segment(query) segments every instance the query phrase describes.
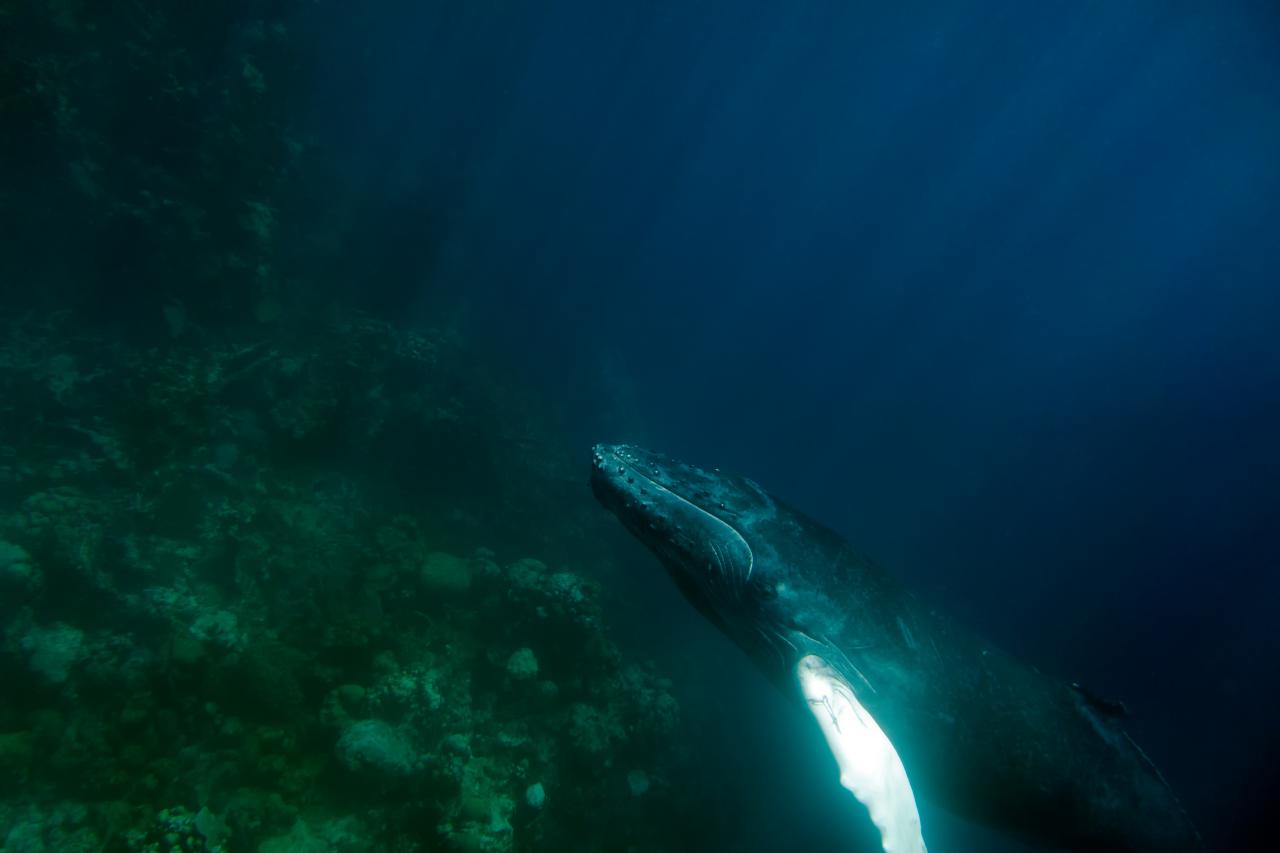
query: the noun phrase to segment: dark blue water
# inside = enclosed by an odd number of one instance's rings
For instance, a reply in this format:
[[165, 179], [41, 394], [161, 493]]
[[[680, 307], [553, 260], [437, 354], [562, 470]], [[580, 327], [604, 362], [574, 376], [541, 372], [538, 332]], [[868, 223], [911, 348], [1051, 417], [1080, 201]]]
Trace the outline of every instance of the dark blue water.
[[[331, 36], [329, 79], [317, 92], [316, 119], [340, 136], [350, 177], [375, 198], [429, 199], [437, 224], [396, 244], [418, 264], [424, 286], [381, 295], [411, 312], [458, 311], [557, 399], [579, 441], [630, 439], [700, 462], [742, 470], [839, 529], [928, 594], [1027, 659], [1130, 704], [1134, 729], [1214, 838], [1262, 818], [1259, 788], [1275, 774], [1275, 632], [1280, 412], [1280, 152], [1280, 19], [1270, 3], [747, 3], [701, 2], [630, 5], [561, 3], [515, 10], [463, 4], [368, 17]], [[804, 813], [792, 782], [757, 775], [794, 769], [778, 740], [750, 762], [752, 797]], [[706, 644], [707, 657], [733, 654], [690, 621], [678, 643]], [[739, 738], [765, 736], [753, 709], [725, 725]], [[766, 703], [763, 687], [725, 682], [738, 701]], [[635, 590], [660, 581], [637, 548]], [[751, 816], [785, 835], [786, 817]], [[679, 599], [653, 592], [677, 616]]]
[[[588, 447], [595, 441], [633, 441], [693, 462], [742, 472], [848, 537], [931, 601], [1039, 668], [1128, 704], [1131, 731], [1167, 776], [1216, 850], [1240, 849], [1273, 824], [1267, 792], [1279, 785], [1280, 642], [1273, 627], [1280, 594], [1280, 339], [1280, 13], [1271, 2], [794, 2], [467, 2], [229, 6], [179, 33], [205, 49], [174, 53], [175, 74], [249, 79], [239, 56], [251, 53], [270, 81], [255, 110], [217, 112], [218, 88], [144, 97], [126, 62], [115, 85], [123, 106], [64, 151], [51, 120], [28, 137], [0, 127], [0, 151], [42, 158], [0, 187], [4, 224], [53, 247], [0, 253], [0, 269], [61, 269], [73, 295], [95, 271], [86, 314], [167, 341], [155, 279], [187, 283], [180, 304], [206, 332], [253, 300], [259, 328], [334, 302], [409, 326], [446, 326], [553, 411], [562, 443], [580, 452], [585, 505]], [[814, 732], [734, 647], [682, 601], [652, 558], [601, 514], [589, 548], [613, 555], [598, 568], [620, 644], [670, 674], [697, 742], [698, 777], [682, 781], [714, 796], [724, 850], [836, 849], [868, 837]], [[195, 252], [163, 230], [162, 203], [130, 196], [133, 176], [192, 170], [200, 142], [226, 126], [266, 154], [211, 170], [192, 245], [240, 253], [228, 270], [186, 270]], [[926, 806], [925, 836], [942, 851], [1023, 849]], [[283, 196], [289, 181], [302, 188], [280, 206], [276, 255], [242, 235], [246, 201]], [[29, 207], [46, 172], [94, 201], [93, 215]], [[290, 281], [275, 290], [221, 284], [259, 263]], [[142, 211], [128, 228], [98, 230], [114, 192]], [[160, 130], [147, 122], [176, 103], [196, 117]], [[50, 13], [46, 37], [94, 37]], [[267, 47], [286, 33], [294, 59], [275, 67]], [[279, 130], [308, 155], [277, 156]], [[86, 98], [69, 126], [101, 119]], [[285, 20], [279, 32], [249, 24], [258, 16]], [[484, 516], [481, 485], [466, 512]]]

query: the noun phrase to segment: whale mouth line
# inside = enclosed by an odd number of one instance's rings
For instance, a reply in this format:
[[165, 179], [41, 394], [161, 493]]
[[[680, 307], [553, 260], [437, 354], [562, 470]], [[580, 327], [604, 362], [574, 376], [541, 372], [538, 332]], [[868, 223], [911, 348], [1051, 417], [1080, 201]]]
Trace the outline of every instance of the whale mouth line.
[[[603, 448], [596, 446], [595, 451], [596, 473], [616, 495], [645, 507], [630, 490], [622, 487], [615, 478], [626, 478], [626, 485], [642, 492], [643, 488], [631, 479], [637, 478], [649, 486], [655, 493], [668, 495], [693, 511], [705, 517], [713, 526], [727, 531], [746, 553], [746, 564], [742, 581], [749, 581], [754, 571], [755, 551], [737, 527], [683, 494], [671, 485], [663, 483], [641, 470], [638, 463], [621, 455], [613, 448]], [[732, 563], [724, 554], [727, 549], [711, 545], [715, 558], [716, 568], [722, 576], [728, 577]], [[636, 519], [643, 517], [644, 512], [620, 514], [627, 526], [635, 525], [637, 534], [646, 539], [652, 539], [652, 531], [644, 531], [642, 523]], [[615, 473], [610, 473], [607, 466], [611, 463], [619, 467]]]
[[[711, 524], [728, 532], [746, 552], [747, 560], [743, 581], [749, 581], [754, 569], [755, 553], [743, 535], [735, 526], [669, 486], [663, 484], [637, 471], [636, 473], [640, 475], [656, 489], [668, 494], [694, 511], [706, 517]], [[726, 555], [727, 549], [712, 542], [707, 542], [715, 558], [716, 567], [722, 576], [728, 577], [732, 564]], [[635, 470], [633, 466], [627, 466], [631, 470]]]

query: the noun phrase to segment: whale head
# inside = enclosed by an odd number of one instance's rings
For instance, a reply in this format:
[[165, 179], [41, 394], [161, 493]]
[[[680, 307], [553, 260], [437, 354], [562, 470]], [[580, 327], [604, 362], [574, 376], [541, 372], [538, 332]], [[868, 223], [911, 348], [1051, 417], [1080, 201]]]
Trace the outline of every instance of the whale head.
[[775, 548], [777, 528], [788, 526], [788, 511], [750, 479], [690, 465], [633, 445], [595, 445], [591, 481], [597, 499], [655, 554], [688, 601], [761, 663], [775, 662], [777, 676], [784, 677], [803, 653], [794, 643], [797, 616], [796, 595], [804, 584]]

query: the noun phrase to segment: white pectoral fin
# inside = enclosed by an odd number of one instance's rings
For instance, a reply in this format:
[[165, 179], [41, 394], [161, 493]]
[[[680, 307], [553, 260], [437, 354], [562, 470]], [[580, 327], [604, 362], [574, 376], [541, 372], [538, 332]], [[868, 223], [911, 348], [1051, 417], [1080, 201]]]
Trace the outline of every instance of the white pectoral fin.
[[871, 819], [880, 832], [884, 853], [922, 853], [926, 850], [914, 795], [904, 767], [893, 745], [867, 709], [859, 703], [849, 683], [822, 658], [810, 654], [797, 663], [796, 674], [807, 705], [822, 731], [839, 767], [841, 785], [850, 791], [867, 809]]

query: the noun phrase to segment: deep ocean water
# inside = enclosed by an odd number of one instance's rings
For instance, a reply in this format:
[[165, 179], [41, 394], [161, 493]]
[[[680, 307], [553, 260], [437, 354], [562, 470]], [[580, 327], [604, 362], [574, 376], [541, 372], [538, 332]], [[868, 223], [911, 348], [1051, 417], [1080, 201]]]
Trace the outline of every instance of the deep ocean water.
[[[1130, 730], [1175, 788], [1213, 850], [1248, 850], [1276, 828], [1267, 793], [1279, 786], [1280, 643], [1271, 623], [1280, 591], [1280, 448], [1280, 14], [1268, 3], [728, 3], [316, 3], [246, 0], [194, 4], [0, 0], [0, 849], [8, 851], [388, 851], [877, 849], [864, 817], [841, 789], [818, 732], [671, 585], [653, 559], [594, 502], [586, 481], [594, 441], [630, 441], [750, 476], [855, 542], [925, 598], [1038, 668], [1127, 704]], [[1023, 850], [1019, 842], [923, 804], [924, 835], [935, 852]]]

